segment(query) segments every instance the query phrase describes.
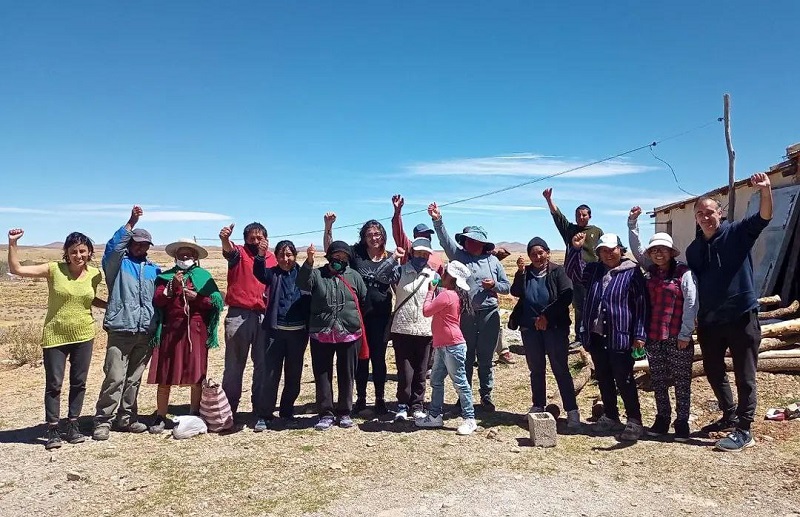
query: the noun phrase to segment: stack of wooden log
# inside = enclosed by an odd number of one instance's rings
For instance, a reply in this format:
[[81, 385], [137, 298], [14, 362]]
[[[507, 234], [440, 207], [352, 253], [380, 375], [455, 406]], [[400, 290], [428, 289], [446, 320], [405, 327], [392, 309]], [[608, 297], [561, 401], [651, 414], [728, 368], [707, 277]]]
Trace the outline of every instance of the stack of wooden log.
[[[760, 310], [759, 319], [766, 322], [761, 327], [761, 340], [758, 357], [758, 371], [778, 373], [787, 373], [800, 372], [800, 314], [800, 301], [793, 301], [789, 306], [770, 310]], [[693, 377], [705, 375], [702, 360], [702, 354], [700, 345], [696, 343], [694, 351], [694, 361], [692, 369]], [[782, 303], [778, 295], [759, 299], [760, 309], [766, 309]], [[650, 371], [647, 359], [636, 362], [634, 371]], [[729, 353], [725, 360], [728, 372], [733, 370], [732, 360]]]

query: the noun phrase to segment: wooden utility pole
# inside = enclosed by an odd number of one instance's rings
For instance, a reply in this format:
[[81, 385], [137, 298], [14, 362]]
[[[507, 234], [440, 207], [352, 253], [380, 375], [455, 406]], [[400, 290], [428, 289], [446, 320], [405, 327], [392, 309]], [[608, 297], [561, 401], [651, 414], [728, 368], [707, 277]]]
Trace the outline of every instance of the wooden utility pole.
[[724, 103], [724, 113], [723, 118], [726, 144], [728, 153], [729, 169], [729, 190], [728, 209], [727, 213], [729, 222], [735, 220], [735, 152], [732, 146], [730, 127], [730, 95], [725, 93], [723, 97]]

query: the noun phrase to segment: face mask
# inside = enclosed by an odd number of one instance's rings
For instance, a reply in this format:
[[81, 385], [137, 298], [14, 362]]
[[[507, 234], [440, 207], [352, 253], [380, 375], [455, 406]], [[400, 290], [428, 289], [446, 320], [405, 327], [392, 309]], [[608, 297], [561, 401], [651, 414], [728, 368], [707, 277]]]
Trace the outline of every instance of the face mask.
[[195, 263], [194, 259], [190, 259], [182, 260], [176, 259], [175, 263], [177, 267], [183, 270], [186, 270], [192, 267]]
[[333, 258], [329, 262], [329, 263], [333, 270], [339, 273], [343, 272], [346, 268], [349, 262]]
[[416, 271], [419, 272], [426, 266], [428, 262], [427, 259], [420, 257], [413, 257], [409, 259], [409, 262]]
[[252, 244], [246, 243], [245, 246], [248, 251], [250, 251], [251, 254], [256, 255], [258, 254], [259, 250], [259, 246], [255, 244]]

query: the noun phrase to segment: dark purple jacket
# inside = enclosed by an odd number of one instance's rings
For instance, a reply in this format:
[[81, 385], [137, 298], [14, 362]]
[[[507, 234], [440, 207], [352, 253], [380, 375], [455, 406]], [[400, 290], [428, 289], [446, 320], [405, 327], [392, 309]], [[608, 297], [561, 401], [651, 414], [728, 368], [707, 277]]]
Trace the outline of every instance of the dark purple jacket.
[[611, 271], [609, 284], [603, 290], [603, 278], [609, 272], [603, 262], [585, 263], [579, 251], [570, 246], [565, 266], [567, 274], [575, 283], [583, 285], [586, 289], [586, 294], [580, 326], [579, 339], [584, 344], [590, 343], [590, 335], [594, 321], [599, 318], [603, 325], [603, 334], [611, 349], [621, 351], [630, 349], [634, 339], [645, 341], [647, 334], [646, 324], [648, 320], [648, 303], [646, 285], [644, 275], [636, 263], [624, 258], [620, 266]]

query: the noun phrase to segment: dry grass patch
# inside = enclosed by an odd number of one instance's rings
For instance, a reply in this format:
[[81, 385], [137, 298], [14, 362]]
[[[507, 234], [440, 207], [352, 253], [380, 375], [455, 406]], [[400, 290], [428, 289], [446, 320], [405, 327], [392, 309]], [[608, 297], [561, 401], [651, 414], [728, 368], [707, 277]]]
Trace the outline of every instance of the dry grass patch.
[[19, 366], [25, 365], [36, 366], [40, 364], [42, 360], [42, 351], [41, 344], [42, 328], [40, 324], [28, 323], [23, 323], [0, 329], [0, 349], [2, 349], [9, 359]]

